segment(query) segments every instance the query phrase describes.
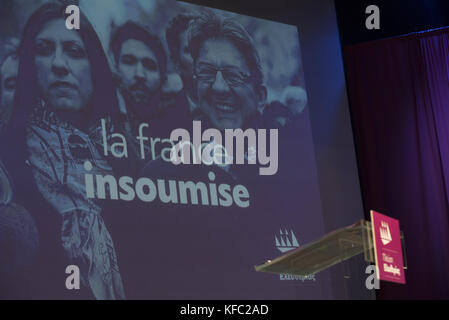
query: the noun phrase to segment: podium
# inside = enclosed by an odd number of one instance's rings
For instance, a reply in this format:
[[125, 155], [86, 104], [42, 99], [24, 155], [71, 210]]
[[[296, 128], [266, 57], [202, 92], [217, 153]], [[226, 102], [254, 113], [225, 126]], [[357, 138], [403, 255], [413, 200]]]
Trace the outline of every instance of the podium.
[[[308, 276], [313, 275], [330, 267], [343, 262], [359, 254], [364, 254], [365, 261], [369, 263], [375, 263], [374, 248], [374, 244], [372, 234], [372, 227], [371, 222], [363, 219], [354, 224], [334, 231], [317, 240], [286, 253], [272, 260], [269, 260], [261, 265], [255, 266], [255, 270], [259, 272], [265, 272], [279, 274], [286, 274], [300, 276]], [[403, 232], [401, 230], [401, 238], [404, 261], [404, 270], [407, 266]]]

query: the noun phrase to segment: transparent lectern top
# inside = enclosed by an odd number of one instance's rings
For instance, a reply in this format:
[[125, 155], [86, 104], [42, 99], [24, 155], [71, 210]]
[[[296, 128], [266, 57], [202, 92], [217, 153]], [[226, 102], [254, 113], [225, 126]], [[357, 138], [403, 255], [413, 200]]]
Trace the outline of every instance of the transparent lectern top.
[[[375, 263], [371, 226], [371, 222], [365, 220], [361, 220], [353, 225], [336, 230], [326, 235], [320, 239], [291, 251], [273, 260], [270, 260], [263, 264], [255, 267], [256, 271], [280, 274], [288, 274], [302, 276], [308, 276], [314, 274], [357, 255], [363, 253], [367, 262]], [[406, 260], [403, 265], [406, 267]], [[403, 236], [401, 232], [402, 241]]]

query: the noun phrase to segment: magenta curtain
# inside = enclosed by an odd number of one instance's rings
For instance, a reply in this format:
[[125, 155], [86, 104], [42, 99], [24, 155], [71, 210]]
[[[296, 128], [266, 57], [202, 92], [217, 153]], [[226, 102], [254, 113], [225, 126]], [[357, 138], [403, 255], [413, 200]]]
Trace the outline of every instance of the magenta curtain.
[[381, 289], [378, 293], [378, 299], [449, 299], [449, 293], [449, 77], [449, 29], [448, 29], [345, 47], [344, 51], [349, 94], [363, 196], [366, 211], [373, 209], [398, 219], [405, 234], [408, 268], [406, 272], [407, 286], [381, 282]]

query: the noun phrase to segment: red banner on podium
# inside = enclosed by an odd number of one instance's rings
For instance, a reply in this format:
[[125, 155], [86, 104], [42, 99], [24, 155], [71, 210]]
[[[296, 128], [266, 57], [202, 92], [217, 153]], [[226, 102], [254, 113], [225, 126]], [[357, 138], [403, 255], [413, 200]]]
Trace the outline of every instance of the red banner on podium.
[[374, 211], [371, 211], [372, 230], [373, 234], [375, 255], [378, 276], [380, 280], [406, 284], [403, 264], [403, 260], [399, 221]]

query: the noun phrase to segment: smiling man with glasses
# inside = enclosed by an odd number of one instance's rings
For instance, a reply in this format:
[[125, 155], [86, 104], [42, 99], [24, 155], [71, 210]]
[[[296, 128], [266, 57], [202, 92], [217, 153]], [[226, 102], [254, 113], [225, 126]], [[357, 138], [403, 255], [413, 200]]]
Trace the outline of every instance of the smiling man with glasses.
[[223, 18], [210, 11], [205, 11], [191, 26], [189, 32], [189, 47], [194, 63], [194, 77], [197, 87], [199, 107], [212, 126], [220, 130], [229, 129], [246, 128], [254, 126], [254, 120], [263, 108], [266, 102], [267, 91], [263, 83], [263, 75], [259, 56], [250, 35], [240, 24], [229, 18]]

